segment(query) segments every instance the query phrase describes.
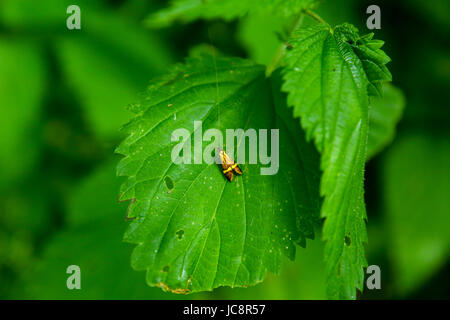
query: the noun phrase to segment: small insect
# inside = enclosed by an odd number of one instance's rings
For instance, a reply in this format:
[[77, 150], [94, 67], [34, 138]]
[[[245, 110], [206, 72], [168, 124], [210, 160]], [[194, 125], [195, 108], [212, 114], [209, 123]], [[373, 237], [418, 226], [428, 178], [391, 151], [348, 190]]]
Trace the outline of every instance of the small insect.
[[234, 176], [233, 171], [237, 174], [242, 175], [243, 173], [238, 164], [233, 161], [225, 152], [225, 151], [220, 148], [218, 149], [219, 153], [219, 157], [221, 162], [222, 170], [223, 173], [229, 182], [231, 182]]

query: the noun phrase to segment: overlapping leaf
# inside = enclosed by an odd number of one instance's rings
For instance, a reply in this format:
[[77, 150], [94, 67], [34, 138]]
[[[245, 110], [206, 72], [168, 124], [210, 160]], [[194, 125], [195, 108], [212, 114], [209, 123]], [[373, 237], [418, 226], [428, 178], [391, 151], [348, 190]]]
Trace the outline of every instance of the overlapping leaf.
[[387, 145], [391, 142], [394, 136], [397, 123], [400, 119], [405, 105], [405, 99], [401, 90], [392, 85], [387, 84], [383, 86], [383, 96], [371, 97], [370, 101], [369, 116], [369, 132], [367, 158], [369, 159], [382, 150]]
[[389, 245], [387, 249], [392, 266], [393, 278], [393, 288], [399, 296], [406, 297], [419, 288], [438, 270], [445, 270], [445, 265], [450, 259], [450, 233], [448, 232], [450, 223], [448, 193], [450, 186], [450, 169], [449, 165], [450, 153], [450, 140], [446, 136], [423, 134], [404, 135], [398, 139], [386, 155], [382, 172], [382, 177], [385, 182], [382, 197], [386, 205], [384, 213], [386, 235]]
[[[305, 238], [313, 238], [313, 226], [318, 217], [319, 195], [319, 159], [314, 147], [305, 142], [300, 126], [290, 116], [277, 82], [264, 77], [264, 68], [243, 60], [205, 56], [189, 60], [149, 87], [142, 100], [130, 107], [136, 116], [126, 127], [129, 136], [116, 150], [125, 156], [118, 165], [118, 175], [129, 176], [121, 191], [121, 200], [132, 200], [128, 215], [137, 218], [131, 223], [123, 239], [137, 245], [132, 255], [132, 266], [138, 270], [147, 270], [147, 283], [179, 294], [207, 290], [221, 286], [246, 286], [262, 281], [267, 271], [278, 272], [282, 256], [293, 258], [295, 251], [295, 242], [305, 246]], [[217, 128], [225, 134], [225, 129], [279, 129], [280, 166], [277, 175], [261, 175], [260, 169], [269, 165], [241, 164], [244, 174], [235, 178], [231, 183], [226, 180], [217, 164], [174, 164], [171, 160], [172, 148], [180, 142], [170, 142], [174, 130], [185, 127], [190, 133], [191, 145], [194, 150], [194, 120], [202, 121], [203, 132], [210, 128]]]
[[369, 94], [378, 94], [382, 82], [390, 80], [391, 76], [385, 65], [390, 59], [380, 49], [383, 43], [372, 39], [373, 34], [361, 38], [353, 26], [346, 24], [331, 29], [327, 24], [298, 30], [291, 43], [293, 48], [286, 55], [285, 83], [283, 89], [289, 93], [288, 104], [294, 107], [294, 116], [301, 117], [301, 124], [307, 131], [307, 138], [313, 138], [318, 149], [322, 153], [321, 166], [323, 173], [321, 183], [321, 194], [325, 197], [321, 212], [325, 220], [323, 236], [326, 241], [325, 256], [327, 264], [328, 284], [328, 295], [332, 298], [356, 298], [355, 287], [361, 290], [364, 276], [363, 269], [366, 264], [363, 243], [367, 241], [365, 222], [366, 217], [363, 184], [368, 134], [368, 116]]
[[174, 0], [168, 8], [160, 11], [150, 16], [147, 22], [150, 26], [161, 27], [169, 25], [175, 20], [186, 22], [201, 18], [207, 19], [222, 18], [228, 20], [244, 16], [249, 12], [269, 12], [284, 16], [291, 16], [298, 13], [301, 10], [313, 6], [318, 0], [248, 0], [244, 1], [238, 0]]

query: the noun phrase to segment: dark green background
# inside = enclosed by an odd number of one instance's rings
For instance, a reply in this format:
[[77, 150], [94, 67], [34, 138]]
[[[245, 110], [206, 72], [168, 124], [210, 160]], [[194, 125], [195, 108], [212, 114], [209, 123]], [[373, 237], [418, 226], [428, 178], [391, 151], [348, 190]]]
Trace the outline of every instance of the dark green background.
[[[278, 22], [255, 16], [240, 22], [202, 21], [160, 30], [148, 30], [142, 23], [146, 16], [164, 5], [165, 1], [125, 1], [1, 0], [0, 5], [0, 299], [149, 299], [204, 298], [227, 299], [325, 299], [325, 280], [321, 241], [315, 241], [305, 250], [299, 249], [296, 263], [288, 264], [280, 276], [269, 276], [264, 283], [248, 289], [220, 288], [211, 293], [183, 296], [165, 293], [159, 289], [146, 286], [143, 273], [132, 271], [129, 261], [131, 246], [120, 241], [126, 226], [124, 220], [127, 204], [118, 204], [117, 198], [120, 180], [115, 177], [115, 166], [119, 157], [113, 155], [114, 148], [123, 137], [118, 128], [131, 117], [125, 108], [155, 75], [163, 73], [171, 64], [180, 61], [199, 45], [212, 45], [224, 54], [251, 58], [263, 63], [268, 61], [277, 45], [277, 36], [271, 31]], [[380, 265], [382, 273], [382, 290], [364, 291], [362, 299], [449, 298], [450, 268], [449, 260], [450, 234], [449, 186], [450, 134], [449, 126], [450, 60], [450, 3], [446, 0], [406, 0], [386, 1], [328, 0], [316, 11], [332, 25], [350, 21], [365, 34], [366, 7], [376, 3], [382, 8], [382, 29], [376, 32], [376, 38], [386, 40], [385, 50], [393, 60], [389, 65], [396, 85], [404, 91], [407, 105], [394, 142], [368, 163], [365, 180], [369, 238], [367, 249], [369, 264]], [[82, 30], [68, 31], [65, 25], [67, 5], [79, 3], [82, 13]], [[72, 264], [80, 265], [82, 273], [82, 289], [70, 291], [66, 287], [66, 267]]]

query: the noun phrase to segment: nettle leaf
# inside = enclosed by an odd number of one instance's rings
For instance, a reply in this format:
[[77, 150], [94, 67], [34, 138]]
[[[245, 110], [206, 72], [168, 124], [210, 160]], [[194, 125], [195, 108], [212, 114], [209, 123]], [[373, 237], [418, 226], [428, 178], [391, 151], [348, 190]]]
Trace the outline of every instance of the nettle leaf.
[[[319, 157], [314, 147], [306, 142], [300, 126], [290, 115], [285, 103], [285, 97], [280, 94], [280, 81], [264, 78], [264, 68], [244, 60], [205, 56], [187, 59], [186, 64], [177, 66], [172, 72], [150, 85], [142, 100], [129, 108], [137, 115], [125, 128], [129, 136], [116, 150], [125, 156], [118, 165], [118, 174], [129, 178], [121, 188], [121, 200], [132, 200], [128, 215], [135, 218], [124, 235], [124, 241], [136, 244], [131, 260], [134, 269], [147, 271], [147, 283], [175, 293], [185, 293], [208, 290], [221, 286], [248, 286], [262, 281], [268, 271], [278, 273], [282, 257], [294, 258], [297, 243], [304, 246], [307, 237], [313, 239], [313, 228], [318, 219], [320, 203], [318, 179], [320, 178]], [[202, 121], [203, 132], [210, 128], [218, 128], [225, 135], [225, 129], [279, 129], [279, 169], [276, 175], [261, 175], [262, 164], [239, 164], [244, 173], [228, 183], [218, 164], [174, 164], [171, 159], [171, 151], [180, 141], [172, 142], [171, 137], [174, 130], [181, 128], [188, 130], [192, 160], [198, 128], [194, 131], [194, 121]], [[211, 144], [203, 142], [202, 151]], [[270, 144], [271, 152], [275, 152], [274, 144]]]
[[163, 27], [171, 24], [176, 20], [183, 22], [190, 22], [199, 18], [208, 19], [222, 18], [228, 20], [241, 17], [250, 12], [270, 12], [282, 16], [291, 16], [298, 13], [303, 9], [313, 7], [319, 0], [248, 0], [244, 1], [240, 0], [173, 0], [169, 7], [153, 14], [147, 20], [148, 25], [155, 27]]
[[288, 104], [294, 107], [294, 117], [300, 117], [302, 126], [306, 129], [308, 139], [313, 138], [318, 149], [322, 153], [321, 166], [323, 173], [321, 181], [321, 195], [325, 196], [320, 215], [326, 218], [322, 237], [327, 241], [325, 249], [325, 257], [327, 265], [328, 291], [329, 298], [356, 298], [355, 287], [362, 290], [364, 276], [363, 269], [367, 264], [364, 253], [363, 243], [367, 241], [365, 221], [366, 217], [363, 184], [368, 135], [368, 118], [369, 94], [378, 94], [381, 82], [391, 80], [391, 75], [384, 65], [390, 60], [380, 49], [383, 43], [372, 39], [372, 34], [361, 38], [353, 26], [346, 24], [330, 29], [328, 25], [323, 25], [297, 30], [291, 42], [293, 50], [287, 51], [283, 90], [289, 93]]
[[392, 141], [395, 134], [395, 129], [397, 124], [401, 117], [405, 104], [405, 99], [401, 90], [390, 84], [385, 84], [383, 87], [383, 96], [372, 97], [370, 98], [369, 119], [369, 131], [367, 156], [368, 160], [378, 153]]

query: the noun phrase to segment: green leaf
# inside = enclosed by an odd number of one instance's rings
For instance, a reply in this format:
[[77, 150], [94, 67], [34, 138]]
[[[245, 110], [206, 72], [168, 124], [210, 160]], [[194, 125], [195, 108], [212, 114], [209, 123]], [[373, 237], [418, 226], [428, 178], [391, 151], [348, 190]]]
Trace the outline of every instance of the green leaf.
[[[185, 65], [179, 65], [170, 73], [150, 86], [141, 101], [129, 107], [137, 116], [124, 128], [130, 136], [117, 148], [118, 152], [126, 156], [118, 165], [118, 175], [129, 176], [121, 191], [121, 200], [132, 200], [128, 214], [136, 218], [125, 233], [124, 240], [136, 244], [131, 261], [135, 270], [147, 270], [147, 284], [178, 293], [184, 293], [208, 290], [221, 286], [247, 286], [261, 282], [268, 271], [278, 273], [282, 257], [295, 258], [295, 242], [305, 246], [305, 238], [313, 238], [313, 226], [317, 222], [319, 202], [318, 188], [319, 167], [318, 156], [313, 146], [305, 142], [300, 126], [292, 119], [285, 104], [285, 97], [280, 94], [279, 81], [266, 79], [263, 67], [244, 60], [203, 56], [202, 58], [188, 59]], [[244, 163], [240, 166], [244, 173], [228, 183], [218, 164], [174, 164], [171, 160], [172, 148], [180, 142], [170, 142], [174, 129], [185, 128], [191, 133], [189, 140], [194, 147], [193, 120], [203, 120], [203, 131], [215, 127], [225, 135], [225, 129], [279, 129], [280, 166], [277, 175], [261, 175], [260, 169], [268, 165]]]
[[246, 18], [239, 21], [238, 37], [243, 46], [246, 50], [250, 59], [259, 63], [267, 65], [271, 62], [277, 50], [282, 43], [281, 38], [285, 32], [284, 28], [286, 25], [286, 18], [268, 13], [261, 13], [259, 14], [249, 14]]
[[368, 144], [367, 159], [371, 158], [378, 153], [393, 140], [396, 126], [402, 115], [405, 104], [405, 99], [401, 90], [390, 84], [385, 84], [383, 87], [383, 97], [371, 97], [369, 111], [369, 131]]
[[363, 184], [368, 134], [368, 119], [369, 93], [377, 95], [381, 83], [391, 79], [390, 73], [385, 66], [389, 59], [380, 48], [383, 43], [372, 39], [372, 34], [361, 38], [353, 26], [346, 24], [331, 29], [326, 24], [297, 30], [292, 40], [292, 50], [287, 51], [283, 90], [289, 93], [288, 104], [294, 107], [294, 117], [301, 117], [301, 125], [306, 129], [308, 139], [313, 138], [318, 149], [322, 153], [321, 166], [323, 173], [321, 181], [321, 195], [325, 197], [320, 214], [326, 218], [324, 226], [323, 237], [327, 242], [325, 249], [328, 281], [328, 294], [329, 298], [356, 298], [355, 287], [362, 291], [364, 274], [363, 269], [367, 264], [364, 253], [363, 243], [367, 241], [365, 221], [366, 217]]
[[130, 115], [123, 107], [136, 98], [136, 93], [144, 89], [150, 77], [163, 72], [172, 61], [172, 55], [154, 33], [144, 32], [141, 27], [120, 17], [106, 8], [100, 9], [90, 8], [88, 13], [83, 19], [83, 25], [86, 30], [81, 33], [69, 33], [55, 40], [55, 46], [62, 70], [71, 87], [76, 94], [85, 110], [87, 120], [93, 130], [99, 137], [106, 138], [115, 137], [119, 134], [118, 129]]
[[388, 245], [386, 247], [393, 266], [393, 282], [396, 292], [402, 297], [419, 288], [436, 272], [443, 267], [450, 257], [450, 235], [449, 231], [450, 219], [450, 204], [448, 200], [450, 169], [449, 165], [450, 153], [450, 141], [447, 136], [420, 134], [415, 133], [396, 139], [396, 143], [392, 146], [384, 159], [385, 166], [382, 175], [385, 185], [383, 189], [383, 197], [385, 204], [385, 227]]
[[0, 5], [0, 17], [7, 27], [24, 32], [35, 32], [48, 36], [58, 61], [58, 66], [63, 78], [68, 84], [83, 108], [86, 121], [94, 133], [102, 139], [112, 139], [119, 135], [118, 129], [130, 115], [123, 107], [136, 98], [136, 92], [142, 91], [147, 84], [149, 77], [162, 73], [173, 61], [173, 55], [154, 31], [143, 30], [142, 26], [108, 7], [98, 0], [81, 0], [77, 2], [81, 10], [81, 30], [68, 30], [65, 25], [65, 19], [69, 16], [65, 11], [74, 2], [70, 0], [43, 0], [39, 2], [39, 10], [36, 10], [36, 4], [27, 0], [5, 0]]
[[46, 77], [45, 67], [39, 47], [30, 42], [13, 40], [1, 37], [0, 42], [0, 143], [2, 150], [0, 154], [0, 190], [14, 181], [19, 181], [32, 170], [39, 153], [40, 139], [39, 133], [41, 113]]
[[52, 35], [70, 32], [66, 26], [66, 19], [70, 15], [66, 13], [68, 6], [75, 4], [79, 6], [81, 10], [82, 29], [85, 18], [90, 19], [89, 15], [92, 13], [91, 9], [105, 8], [102, 4], [103, 0], [77, 0], [76, 2], [69, 0], [40, 0], [38, 9], [33, 1], [25, 0], [2, 0], [0, 3], [0, 16], [2, 24], [10, 28], [14, 28], [14, 30], [27, 31], [39, 29], [41, 35], [45, 34], [47, 35], [52, 34]]
[[324, 243], [320, 241], [313, 241], [308, 243], [308, 248], [305, 250], [298, 250], [296, 254], [296, 259], [295, 263], [287, 265], [282, 269], [279, 276], [273, 276], [269, 275], [263, 283], [256, 286], [245, 288], [222, 288], [215, 291], [212, 299], [254, 300], [323, 300], [327, 298], [326, 293], [325, 265], [323, 262], [323, 251]]
[[[117, 193], [119, 181], [114, 173], [114, 164], [110, 161], [102, 165], [75, 187], [67, 204], [68, 226], [52, 236], [44, 247], [39, 257], [24, 267], [26, 272], [23, 271], [19, 289], [25, 292], [18, 292], [11, 298], [32, 299], [174, 299], [178, 297], [164, 293], [154, 288], [150, 288], [143, 283], [142, 276], [131, 270], [128, 258], [131, 251], [130, 245], [125, 244], [120, 240], [124, 229], [124, 204], [118, 206]], [[76, 265], [80, 267], [81, 273], [81, 290], [67, 290], [66, 282], [69, 275], [65, 272], [69, 265]]]
[[238, 0], [175, 0], [171, 2], [171, 6], [156, 13], [151, 15], [147, 21], [148, 25], [154, 27], [165, 27], [177, 20], [187, 23], [200, 18], [207, 19], [213, 19], [222, 18], [226, 20], [242, 17], [250, 12], [268, 12], [286, 17], [298, 14], [300, 10], [312, 7], [318, 0], [248, 0], [244, 1]]

